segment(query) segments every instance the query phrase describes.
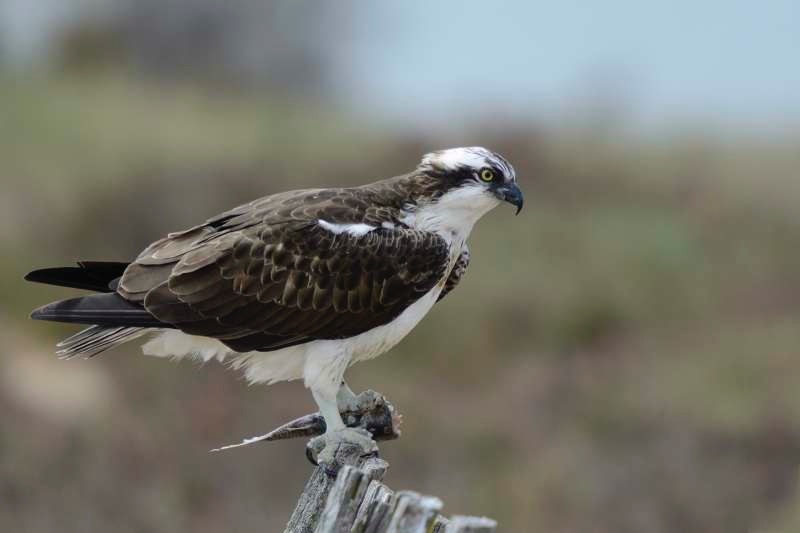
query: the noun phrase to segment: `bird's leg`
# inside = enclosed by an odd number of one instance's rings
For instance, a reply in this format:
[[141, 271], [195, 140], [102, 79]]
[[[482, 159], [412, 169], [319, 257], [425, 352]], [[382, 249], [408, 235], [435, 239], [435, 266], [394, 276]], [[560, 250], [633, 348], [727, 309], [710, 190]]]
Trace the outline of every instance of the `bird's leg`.
[[339, 390], [337, 394], [337, 403], [339, 407], [339, 411], [342, 412], [347, 411], [349, 407], [355, 404], [357, 400], [357, 396], [348, 385], [345, 381], [342, 381]]
[[[325, 433], [310, 440], [307, 446], [307, 455], [312, 462], [329, 466], [333, 466], [336, 451], [342, 444], [349, 444], [359, 446], [365, 454], [377, 452], [377, 446], [370, 432], [362, 428], [352, 428], [346, 427], [342, 419], [339, 409], [338, 399], [340, 395], [341, 387], [317, 386], [311, 388], [313, 396], [325, 421], [326, 427]], [[359, 398], [348, 389], [342, 394], [346, 400], [349, 394], [352, 398]]]
[[326, 432], [338, 430], [344, 428], [345, 426], [338, 408], [337, 400], [325, 391], [312, 390], [312, 394], [326, 423]]

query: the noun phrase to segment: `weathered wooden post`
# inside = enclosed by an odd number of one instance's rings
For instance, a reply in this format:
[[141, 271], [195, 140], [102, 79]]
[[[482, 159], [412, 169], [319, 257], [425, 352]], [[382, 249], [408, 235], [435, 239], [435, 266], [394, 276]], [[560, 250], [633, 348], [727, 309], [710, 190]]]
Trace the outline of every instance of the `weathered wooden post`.
[[435, 497], [422, 495], [413, 491], [401, 491], [395, 492], [381, 482], [389, 464], [378, 457], [359, 457], [360, 450], [354, 447], [341, 447], [336, 456], [338, 471], [333, 472], [321, 467], [316, 467], [301, 496], [286, 528], [285, 533], [453, 533], [490, 533], [496, 531], [496, 523], [491, 519], [480, 517], [454, 516], [448, 519], [441, 515], [442, 501]]
[[[343, 443], [336, 451], [334, 465], [327, 467], [317, 466], [308, 480], [285, 529], [285, 533], [488, 533], [496, 531], [496, 521], [482, 517], [455, 516], [447, 518], [440, 514], [442, 503], [437, 497], [422, 495], [413, 491], [394, 491], [381, 483], [389, 465], [375, 454], [363, 456], [359, 446]], [[369, 391], [378, 401], [366, 402], [363, 411], [342, 411], [342, 418], [348, 426], [366, 428], [377, 441], [399, 438], [401, 418], [390, 403], [382, 395]], [[316, 413], [298, 418], [265, 435], [245, 440], [241, 443], [216, 449], [222, 450], [259, 442], [322, 434], [325, 430], [324, 419]]]

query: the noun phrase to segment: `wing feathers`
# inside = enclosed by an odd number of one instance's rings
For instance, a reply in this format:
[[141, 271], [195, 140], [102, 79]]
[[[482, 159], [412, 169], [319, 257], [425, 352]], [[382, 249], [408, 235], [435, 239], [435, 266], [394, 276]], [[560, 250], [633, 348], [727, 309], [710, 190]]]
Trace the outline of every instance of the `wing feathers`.
[[118, 286], [118, 290], [129, 299], [133, 299], [139, 301], [143, 299], [145, 294], [153, 288], [158, 286], [169, 278], [174, 264], [167, 264], [151, 266], [147, 266], [136, 263], [133, 263], [125, 270], [123, 278]]
[[[449, 250], [444, 240], [436, 234], [406, 229], [381, 228], [380, 220], [364, 220], [370, 204], [345, 190], [290, 192], [250, 203], [201, 225], [152, 244], [126, 272], [120, 283], [120, 294], [142, 302], [151, 316], [197, 334], [237, 340], [237, 347], [264, 341], [264, 349], [300, 339], [340, 338], [361, 333], [391, 320], [443, 278], [449, 259]], [[337, 224], [368, 224], [377, 228], [365, 234], [333, 233], [315, 222], [321, 219]]]

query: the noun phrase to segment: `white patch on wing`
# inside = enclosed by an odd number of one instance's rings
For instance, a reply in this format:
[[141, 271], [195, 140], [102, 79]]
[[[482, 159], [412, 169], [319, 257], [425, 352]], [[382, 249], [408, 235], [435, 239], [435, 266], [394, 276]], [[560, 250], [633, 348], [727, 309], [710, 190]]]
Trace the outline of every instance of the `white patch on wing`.
[[344, 233], [357, 237], [362, 236], [377, 228], [375, 227], [364, 223], [344, 224], [331, 223], [322, 219], [318, 219], [318, 225], [323, 228], [337, 235]]

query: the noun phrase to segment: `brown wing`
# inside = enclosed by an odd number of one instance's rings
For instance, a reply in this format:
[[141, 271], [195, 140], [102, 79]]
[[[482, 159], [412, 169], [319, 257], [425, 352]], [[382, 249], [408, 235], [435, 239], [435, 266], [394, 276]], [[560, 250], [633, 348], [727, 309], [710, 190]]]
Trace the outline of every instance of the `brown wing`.
[[[350, 337], [389, 322], [442, 279], [449, 255], [445, 241], [436, 234], [411, 230], [378, 228], [362, 236], [336, 235], [318, 225], [319, 218], [336, 223], [350, 223], [365, 220], [358, 197], [347, 198], [353, 190], [334, 190], [331, 197], [329, 191], [304, 191], [269, 197], [225, 213], [205, 224], [154, 243], [127, 269], [117, 290], [125, 298], [139, 302], [156, 318], [189, 333], [219, 338], [235, 350], [274, 349], [311, 340]], [[331, 198], [345, 198], [333, 203]]]
[[468, 246], [464, 243], [462, 250], [446, 281], [442, 291], [439, 296], [437, 301], [440, 301], [456, 287], [466, 272], [468, 266], [470, 261], [470, 254]]

